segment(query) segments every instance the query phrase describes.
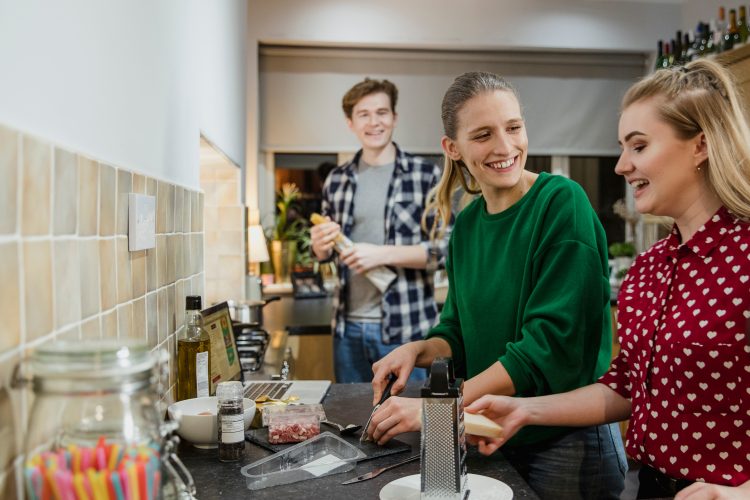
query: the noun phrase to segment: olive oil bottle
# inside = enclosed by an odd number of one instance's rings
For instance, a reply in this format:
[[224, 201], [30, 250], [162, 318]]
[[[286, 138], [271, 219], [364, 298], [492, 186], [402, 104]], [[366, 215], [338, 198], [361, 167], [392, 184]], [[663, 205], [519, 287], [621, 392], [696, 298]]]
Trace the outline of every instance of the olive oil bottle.
[[193, 398], [209, 396], [210, 386], [211, 361], [210, 350], [210, 338], [207, 332], [202, 328], [201, 301], [201, 296], [186, 296], [186, 303], [185, 322], [177, 334], [177, 368], [176, 401]]

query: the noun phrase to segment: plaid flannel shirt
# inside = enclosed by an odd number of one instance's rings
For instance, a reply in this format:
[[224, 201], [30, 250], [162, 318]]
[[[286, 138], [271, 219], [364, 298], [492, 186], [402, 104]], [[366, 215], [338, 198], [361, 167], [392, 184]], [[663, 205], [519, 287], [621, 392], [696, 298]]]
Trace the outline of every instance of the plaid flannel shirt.
[[[390, 268], [398, 275], [382, 296], [382, 339], [385, 344], [398, 344], [421, 339], [436, 322], [438, 313], [434, 297], [433, 271], [443, 263], [448, 244], [449, 227], [442, 239], [433, 242], [421, 227], [421, 219], [429, 190], [437, 184], [442, 173], [440, 168], [424, 159], [404, 152], [396, 144], [396, 157], [393, 176], [389, 185], [384, 214], [385, 244], [398, 246], [423, 245], [428, 256], [427, 269]], [[343, 234], [350, 237], [353, 227], [353, 200], [357, 185], [356, 168], [362, 153], [361, 149], [351, 161], [334, 169], [326, 179], [323, 189], [322, 213], [341, 226]], [[346, 302], [349, 271], [348, 267], [338, 262], [339, 283], [334, 298], [333, 328], [336, 335], [343, 337], [347, 306]]]

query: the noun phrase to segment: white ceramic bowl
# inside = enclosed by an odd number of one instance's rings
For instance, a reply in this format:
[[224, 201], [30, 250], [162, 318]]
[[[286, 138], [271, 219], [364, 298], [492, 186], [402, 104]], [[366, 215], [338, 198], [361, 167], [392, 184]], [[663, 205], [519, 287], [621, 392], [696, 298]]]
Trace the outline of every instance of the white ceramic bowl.
[[[167, 408], [170, 419], [179, 422], [178, 435], [185, 440], [200, 448], [217, 448], [218, 433], [217, 418], [217, 397], [201, 397], [180, 401], [172, 404]], [[256, 406], [253, 400], [244, 397], [244, 429], [248, 430], [255, 414]], [[208, 411], [211, 415], [199, 415]]]

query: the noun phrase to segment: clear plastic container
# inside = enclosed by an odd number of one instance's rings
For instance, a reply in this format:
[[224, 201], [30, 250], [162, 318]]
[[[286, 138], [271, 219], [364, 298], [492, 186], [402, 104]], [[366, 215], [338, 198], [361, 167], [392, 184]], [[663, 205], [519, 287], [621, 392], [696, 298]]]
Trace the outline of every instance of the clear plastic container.
[[248, 489], [255, 490], [346, 472], [354, 468], [357, 461], [366, 458], [366, 454], [353, 445], [329, 432], [324, 432], [316, 437], [243, 467], [241, 472], [245, 478]]
[[279, 444], [298, 443], [312, 438], [320, 434], [320, 422], [325, 419], [325, 413], [321, 404], [310, 404], [308, 405], [288, 405], [267, 407], [263, 412], [263, 422], [268, 428], [268, 441], [272, 444]]

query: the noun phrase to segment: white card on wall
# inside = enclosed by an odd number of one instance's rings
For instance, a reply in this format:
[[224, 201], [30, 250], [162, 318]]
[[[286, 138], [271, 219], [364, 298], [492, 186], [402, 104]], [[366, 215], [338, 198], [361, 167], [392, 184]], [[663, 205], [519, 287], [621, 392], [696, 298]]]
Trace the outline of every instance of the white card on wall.
[[129, 251], [135, 251], [149, 249], [155, 247], [155, 197], [151, 196], [133, 193], [129, 193], [129, 209], [128, 213], [129, 223], [128, 241]]

